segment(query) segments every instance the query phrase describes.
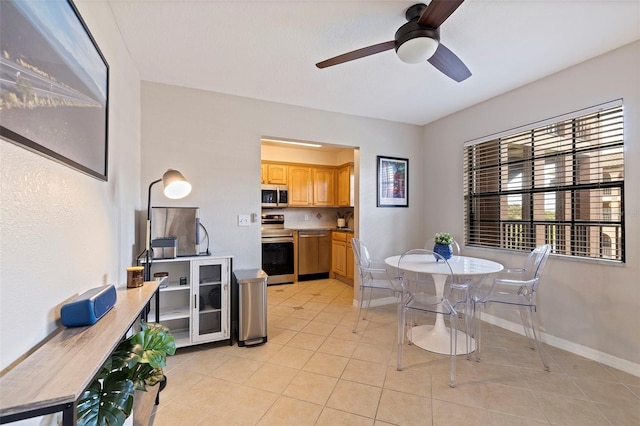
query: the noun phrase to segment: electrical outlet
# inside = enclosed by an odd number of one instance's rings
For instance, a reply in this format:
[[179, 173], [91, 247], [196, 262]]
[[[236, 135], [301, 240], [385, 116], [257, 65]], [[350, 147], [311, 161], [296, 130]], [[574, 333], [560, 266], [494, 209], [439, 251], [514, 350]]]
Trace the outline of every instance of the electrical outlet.
[[309, 220], [309, 215], [307, 214], [304, 215], [304, 220], [307, 221]]
[[243, 227], [243, 226], [246, 227], [250, 226], [250, 215], [238, 215], [238, 226]]

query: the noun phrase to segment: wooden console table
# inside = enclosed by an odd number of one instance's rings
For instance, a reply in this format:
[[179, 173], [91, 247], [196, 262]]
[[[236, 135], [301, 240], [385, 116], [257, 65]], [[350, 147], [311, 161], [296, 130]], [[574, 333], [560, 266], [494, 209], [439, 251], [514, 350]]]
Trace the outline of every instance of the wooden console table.
[[62, 411], [64, 426], [76, 424], [76, 404], [78, 399], [100, 370], [104, 363], [119, 343], [121, 339], [136, 321], [158, 289], [159, 281], [145, 282], [142, 287], [126, 289], [126, 284], [117, 289], [117, 301], [113, 308], [95, 324], [84, 327], [66, 328], [62, 327], [56, 331], [51, 339], [0, 378], [0, 424]]

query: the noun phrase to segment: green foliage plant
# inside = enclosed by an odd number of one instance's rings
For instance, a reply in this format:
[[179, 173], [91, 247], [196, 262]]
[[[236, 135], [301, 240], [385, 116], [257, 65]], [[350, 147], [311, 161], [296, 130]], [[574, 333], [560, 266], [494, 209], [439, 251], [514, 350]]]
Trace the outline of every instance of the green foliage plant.
[[437, 244], [449, 245], [453, 244], [453, 238], [451, 234], [449, 233], [444, 232], [442, 233], [436, 233], [434, 239], [434, 243]]
[[159, 324], [141, 322], [141, 330], [129, 337], [122, 340], [104, 364], [100, 372], [81, 396], [77, 405], [77, 425], [82, 426], [88, 425], [107, 426], [113, 426], [122, 425], [131, 414], [136, 390], [145, 391], [147, 386], [154, 386], [164, 378], [162, 367], [166, 366], [166, 357], [175, 353], [175, 341], [168, 328]]

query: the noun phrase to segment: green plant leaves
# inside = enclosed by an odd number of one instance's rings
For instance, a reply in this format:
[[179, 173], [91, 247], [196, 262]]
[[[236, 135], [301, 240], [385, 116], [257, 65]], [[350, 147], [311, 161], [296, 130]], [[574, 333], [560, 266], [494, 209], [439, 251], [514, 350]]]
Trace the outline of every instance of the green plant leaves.
[[131, 410], [133, 406], [134, 386], [132, 381], [127, 378], [127, 373], [123, 371], [117, 371], [110, 374], [103, 380], [96, 379], [81, 396], [77, 405], [77, 424], [81, 426], [109, 426], [122, 425], [126, 418], [131, 414]]
[[159, 324], [151, 323], [141, 323], [141, 331], [121, 341], [112, 354], [104, 364], [99, 374], [79, 399], [77, 409], [78, 425], [112, 426], [121, 425], [131, 413], [135, 390], [146, 391], [146, 386], [152, 386], [161, 381], [164, 377], [162, 369], [166, 364], [166, 356], [174, 354], [176, 349], [174, 337], [170, 334], [169, 329]]

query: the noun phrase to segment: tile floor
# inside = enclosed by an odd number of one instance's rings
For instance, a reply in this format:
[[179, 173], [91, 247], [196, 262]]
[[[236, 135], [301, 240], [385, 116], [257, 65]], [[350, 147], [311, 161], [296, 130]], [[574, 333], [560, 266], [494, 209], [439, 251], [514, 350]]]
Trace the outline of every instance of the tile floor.
[[355, 313], [352, 288], [338, 281], [329, 279], [268, 287], [268, 343], [251, 348], [210, 344], [180, 349], [169, 359], [167, 368], [168, 386], [160, 395], [160, 404], [155, 411], [153, 425], [488, 425], [640, 425], [640, 378], [546, 345], [551, 368], [549, 373], [542, 369], [537, 353], [529, 348], [523, 336], [486, 324], [483, 330], [483, 358], [481, 362], [469, 361], [463, 356], [458, 357], [457, 387], [448, 387], [448, 357], [431, 353], [412, 346], [405, 346], [404, 371], [396, 371], [396, 306], [373, 307], [355, 335], [351, 331]]

